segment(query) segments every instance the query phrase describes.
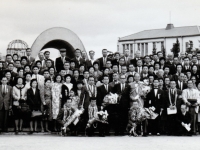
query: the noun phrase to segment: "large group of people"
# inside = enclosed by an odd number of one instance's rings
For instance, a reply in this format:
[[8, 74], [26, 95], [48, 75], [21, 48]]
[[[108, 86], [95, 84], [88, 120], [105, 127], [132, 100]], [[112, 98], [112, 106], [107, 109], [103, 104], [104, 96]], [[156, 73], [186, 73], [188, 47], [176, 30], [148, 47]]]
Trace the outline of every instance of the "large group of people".
[[[111, 132], [118, 136], [122, 136], [126, 134], [137, 136], [162, 135], [185, 135], [189, 136], [198, 134], [199, 130], [198, 126], [200, 121], [199, 107], [200, 103], [200, 53], [190, 54], [180, 53], [178, 57], [169, 54], [165, 57], [161, 51], [154, 54], [141, 57], [140, 51], [136, 51], [133, 59], [128, 49], [124, 50], [124, 54], [117, 52], [110, 54], [107, 49], [102, 49], [102, 57], [94, 60], [95, 51], [91, 50], [87, 56], [86, 52], [79, 49], [75, 49], [74, 54], [75, 58], [68, 58], [66, 54], [67, 50], [64, 48], [60, 48], [60, 56], [54, 62], [50, 57], [50, 51], [39, 52], [37, 61], [31, 55], [31, 48], [26, 49], [26, 56], [18, 56], [18, 54], [7, 54], [4, 61], [0, 61], [0, 122], [1, 132], [8, 132], [8, 127], [13, 126], [16, 134], [23, 131], [24, 122], [27, 122], [30, 129], [29, 133], [40, 132], [59, 132], [63, 135], [81, 135], [94, 136], [96, 132], [100, 137], [109, 136]], [[117, 101], [113, 103], [106, 102], [105, 98], [110, 96], [113, 100], [114, 94]], [[14, 125], [9, 124], [13, 122], [8, 120], [9, 116], [13, 118]]]

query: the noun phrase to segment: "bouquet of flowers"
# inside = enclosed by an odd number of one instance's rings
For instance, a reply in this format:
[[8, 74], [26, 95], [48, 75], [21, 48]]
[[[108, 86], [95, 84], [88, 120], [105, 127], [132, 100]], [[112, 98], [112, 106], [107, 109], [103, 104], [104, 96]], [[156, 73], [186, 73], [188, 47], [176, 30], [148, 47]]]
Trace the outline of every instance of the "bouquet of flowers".
[[90, 128], [93, 123], [98, 122], [104, 123], [108, 124], [107, 120], [108, 114], [106, 110], [104, 111], [100, 110], [102, 111], [97, 112], [97, 116], [99, 117], [96, 118], [94, 117], [88, 120], [88, 124], [87, 122], [86, 128]]
[[114, 94], [110, 92], [110, 93], [105, 96], [103, 100], [103, 106], [106, 106], [110, 104], [117, 104], [118, 103], [119, 95], [118, 94]]
[[79, 109], [75, 109], [77, 110], [68, 118], [64, 124], [63, 130], [64, 129], [66, 129], [71, 123], [75, 123], [73, 124], [76, 125], [78, 123], [80, 115], [83, 114], [84, 110], [83, 108]]

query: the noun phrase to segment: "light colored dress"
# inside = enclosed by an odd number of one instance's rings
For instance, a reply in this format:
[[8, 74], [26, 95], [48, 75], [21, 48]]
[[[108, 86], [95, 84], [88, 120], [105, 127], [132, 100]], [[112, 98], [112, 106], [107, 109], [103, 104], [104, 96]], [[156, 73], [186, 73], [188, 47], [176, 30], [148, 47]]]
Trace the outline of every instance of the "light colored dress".
[[61, 104], [60, 100], [61, 90], [62, 83], [56, 83], [56, 82], [52, 84], [52, 90], [51, 88], [52, 94], [52, 115], [53, 119], [57, 119], [57, 116], [59, 112]]
[[44, 91], [44, 95], [46, 106], [47, 106], [46, 113], [47, 116], [46, 117], [47, 120], [51, 120], [52, 118], [52, 93], [51, 88], [47, 88], [45, 85]]

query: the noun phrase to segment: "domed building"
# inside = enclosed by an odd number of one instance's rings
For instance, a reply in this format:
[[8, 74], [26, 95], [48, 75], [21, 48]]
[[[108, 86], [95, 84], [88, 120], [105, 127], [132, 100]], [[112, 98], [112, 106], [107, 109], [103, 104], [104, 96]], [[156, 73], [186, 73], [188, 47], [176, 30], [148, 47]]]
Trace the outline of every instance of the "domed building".
[[28, 44], [24, 41], [18, 39], [16, 40], [11, 41], [8, 45], [7, 52], [7, 54], [12, 54], [10, 55], [17, 54], [20, 56], [26, 56], [26, 49], [28, 48]]

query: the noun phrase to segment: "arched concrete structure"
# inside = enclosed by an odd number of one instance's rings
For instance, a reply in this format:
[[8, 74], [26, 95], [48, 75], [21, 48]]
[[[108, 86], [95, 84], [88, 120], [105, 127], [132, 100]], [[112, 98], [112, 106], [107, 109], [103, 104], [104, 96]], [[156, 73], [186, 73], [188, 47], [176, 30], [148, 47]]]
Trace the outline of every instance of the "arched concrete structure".
[[57, 49], [64, 48], [68, 49], [66, 51], [67, 55], [69, 58], [73, 58], [74, 56], [74, 49], [78, 48], [82, 51], [86, 51], [82, 42], [76, 34], [70, 30], [66, 28], [60, 27], [55, 27], [46, 30], [39, 35], [34, 42], [31, 48], [32, 50], [32, 55], [35, 59], [39, 52], [40, 51], [46, 48], [55, 48]]

